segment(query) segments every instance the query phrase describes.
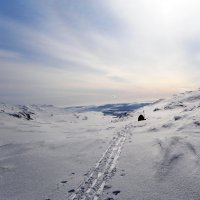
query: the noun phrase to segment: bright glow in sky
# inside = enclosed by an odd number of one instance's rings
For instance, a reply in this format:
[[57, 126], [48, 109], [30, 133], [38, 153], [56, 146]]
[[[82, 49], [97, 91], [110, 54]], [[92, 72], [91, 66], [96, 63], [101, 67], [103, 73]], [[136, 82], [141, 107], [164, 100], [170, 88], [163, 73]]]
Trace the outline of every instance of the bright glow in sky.
[[200, 0], [170, 0], [166, 1], [156, 0], [57, 0], [0, 0], [0, 101], [17, 104], [45, 103], [59, 105], [76, 105], [144, 101], [160, 98], [183, 90], [199, 88], [200, 83], [200, 11]]

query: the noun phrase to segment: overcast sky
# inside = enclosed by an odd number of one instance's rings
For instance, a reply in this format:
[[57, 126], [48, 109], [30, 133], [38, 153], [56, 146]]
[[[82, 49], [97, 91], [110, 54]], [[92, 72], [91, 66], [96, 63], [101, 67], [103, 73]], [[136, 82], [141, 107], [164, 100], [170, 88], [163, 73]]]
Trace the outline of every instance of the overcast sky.
[[16, 104], [36, 104], [75, 105], [127, 102], [146, 101], [164, 97], [177, 92], [198, 88], [200, 84], [200, 0], [169, 0], [165, 1], [157, 0], [31, 0], [0, 0], [0, 102], [4, 102]]

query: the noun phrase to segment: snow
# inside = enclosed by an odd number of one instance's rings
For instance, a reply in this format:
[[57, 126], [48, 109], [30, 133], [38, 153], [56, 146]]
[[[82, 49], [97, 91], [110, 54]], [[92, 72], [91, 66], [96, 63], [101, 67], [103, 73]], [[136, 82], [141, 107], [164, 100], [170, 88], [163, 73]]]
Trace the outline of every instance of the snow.
[[[199, 113], [200, 109], [200, 91], [194, 92], [187, 92], [183, 94], [177, 95], [169, 99], [163, 100], [150, 106], [148, 106], [132, 114], [132, 118], [128, 119], [127, 122], [131, 126], [131, 130], [127, 138], [117, 166], [117, 171], [115, 175], [107, 184], [113, 186], [108, 189], [104, 190], [102, 199], [135, 199], [140, 200], [145, 199], [166, 199], [175, 200], [179, 199], [183, 200], [194, 199], [200, 199], [200, 145], [200, 117]], [[147, 120], [140, 122], [136, 121], [138, 114], [144, 110]], [[117, 195], [112, 192], [117, 191], [121, 191]]]
[[[21, 118], [16, 118], [7, 114], [19, 112], [21, 108], [7, 105], [1, 105], [1, 110], [5, 110], [0, 115], [0, 199], [8, 200], [23, 199], [45, 199], [49, 198], [60, 199], [65, 199], [67, 192], [77, 186], [84, 176], [99, 158], [103, 153], [112, 137], [115, 127], [111, 127], [110, 122], [112, 118], [107, 116], [106, 117], [99, 113], [68, 113], [60, 109], [53, 107], [30, 107], [35, 114], [32, 116], [35, 120], [28, 120]], [[67, 181], [67, 184], [60, 183]]]
[[[187, 91], [187, 92], [175, 95], [170, 98], [159, 100], [152, 104], [131, 112], [128, 116], [118, 118], [108, 115], [104, 115], [100, 112], [76, 112], [76, 108], [71, 110], [55, 107], [51, 105], [13, 106], [5, 104], [0, 104], [0, 199], [7, 200], [43, 200], [48, 199], [52, 200], [77, 199], [96, 199], [108, 200], [115, 199], [131, 200], [135, 199], [140, 200], [160, 199], [173, 200], [200, 199], [200, 95], [200, 91]], [[137, 121], [139, 114], [145, 114], [146, 121]], [[30, 114], [31, 119], [27, 118], [26, 113]], [[20, 116], [12, 115], [21, 113]]]

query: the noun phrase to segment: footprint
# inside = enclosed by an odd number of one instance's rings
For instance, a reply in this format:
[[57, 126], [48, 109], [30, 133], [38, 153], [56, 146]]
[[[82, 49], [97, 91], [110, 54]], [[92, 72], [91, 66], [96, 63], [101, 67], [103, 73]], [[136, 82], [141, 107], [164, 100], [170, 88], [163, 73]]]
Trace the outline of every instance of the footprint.
[[125, 173], [121, 173], [120, 176], [125, 176], [127, 174]]
[[76, 191], [73, 189], [72, 189], [68, 191], [68, 193], [72, 193]]
[[200, 126], [200, 122], [199, 121], [195, 121], [194, 123], [196, 126]]
[[105, 185], [104, 188], [106, 190], [112, 188], [112, 186], [110, 185]]
[[118, 195], [120, 192], [120, 190], [115, 190], [117, 191], [113, 191], [114, 196], [115, 195]]
[[63, 184], [67, 183], [67, 180], [64, 180], [60, 182]]

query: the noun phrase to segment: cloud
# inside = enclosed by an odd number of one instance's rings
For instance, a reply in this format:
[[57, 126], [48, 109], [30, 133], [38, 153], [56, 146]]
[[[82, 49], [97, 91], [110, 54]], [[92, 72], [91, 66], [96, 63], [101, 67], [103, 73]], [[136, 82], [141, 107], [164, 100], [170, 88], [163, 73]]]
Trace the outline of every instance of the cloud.
[[[43, 99], [54, 99], [53, 103], [65, 102], [71, 104], [74, 94], [80, 102], [99, 102], [100, 98], [102, 102], [111, 101], [106, 91], [111, 91], [112, 95], [118, 96], [117, 101], [129, 101], [144, 98], [156, 98], [159, 94], [164, 96], [182, 90], [181, 88], [189, 88], [194, 89], [200, 82], [198, 78], [200, 74], [199, 68], [200, 54], [200, 26], [198, 20], [200, 16], [198, 9], [200, 3], [196, 0], [173, 0], [165, 1], [154, 0], [150, 1], [146, 0], [126, 1], [119, 0], [97, 1], [87, 0], [83, 2], [70, 0], [66, 1], [56, 1], [52, 0], [46, 1], [23, 1], [19, 4], [13, 3], [12, 8], [6, 2], [1, 5], [0, 31], [1, 35], [0, 46], [0, 78], [1, 87], [0, 92], [15, 94], [19, 91], [18, 103], [21, 96], [33, 94], [38, 102]], [[35, 88], [43, 92], [37, 92]], [[31, 98], [26, 97], [26, 101]]]

